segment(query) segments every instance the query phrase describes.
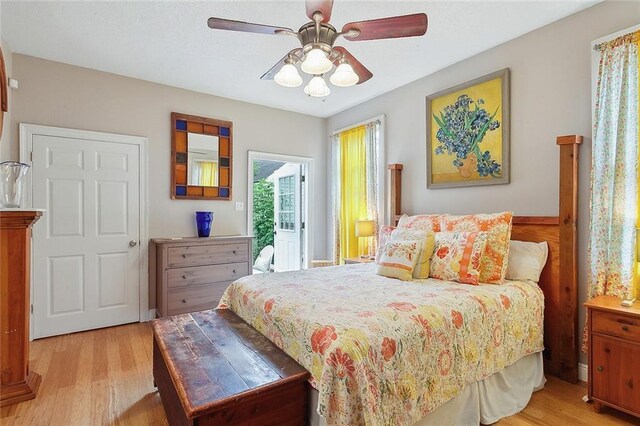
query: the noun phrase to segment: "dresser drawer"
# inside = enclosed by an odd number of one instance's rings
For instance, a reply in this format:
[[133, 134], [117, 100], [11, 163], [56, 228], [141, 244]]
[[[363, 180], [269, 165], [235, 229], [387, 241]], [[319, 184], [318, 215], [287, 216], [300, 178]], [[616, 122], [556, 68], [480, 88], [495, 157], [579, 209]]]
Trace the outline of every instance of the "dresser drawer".
[[234, 243], [228, 244], [204, 245], [185, 246], [169, 248], [167, 251], [167, 267], [170, 268], [229, 263], [243, 262], [247, 262], [249, 250], [247, 244]]
[[605, 334], [622, 338], [632, 341], [640, 343], [640, 319], [635, 317], [617, 313], [604, 311], [592, 310], [592, 330], [593, 332]]
[[247, 261], [242, 263], [233, 263], [217, 265], [191, 267], [171, 269], [167, 270], [167, 284], [169, 288], [175, 288], [199, 285], [215, 282], [230, 282], [249, 274], [249, 265]]
[[174, 315], [182, 313], [201, 311], [215, 308], [227, 287], [229, 286], [230, 282], [222, 282], [193, 287], [189, 287], [170, 290], [168, 293], [168, 315]]

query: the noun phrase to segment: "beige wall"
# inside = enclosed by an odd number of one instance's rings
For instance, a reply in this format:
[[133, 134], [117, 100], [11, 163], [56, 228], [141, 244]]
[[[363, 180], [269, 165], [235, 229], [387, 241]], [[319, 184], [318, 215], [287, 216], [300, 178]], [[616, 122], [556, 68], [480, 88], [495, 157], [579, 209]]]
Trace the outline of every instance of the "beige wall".
[[[11, 133], [12, 125], [11, 127], [12, 105], [12, 90], [8, 88], [9, 92], [8, 95], [9, 107], [9, 111], [4, 114], [2, 137], [0, 139], [0, 161], [4, 161], [10, 159], [10, 146], [12, 137]], [[12, 77], [12, 54], [8, 46], [4, 41], [0, 39], [0, 47], [2, 48], [6, 72], [7, 77]]]
[[[13, 54], [13, 77], [19, 80], [20, 88], [13, 92], [11, 126], [14, 135], [18, 134], [18, 123], [27, 123], [148, 137], [149, 144], [149, 237], [195, 236], [194, 214], [196, 210], [214, 210], [215, 216], [212, 234], [217, 235], [246, 234], [247, 168], [247, 151], [253, 150], [309, 157], [314, 159], [316, 170], [322, 172], [326, 169], [325, 150], [326, 124], [324, 119], [227, 99], [22, 55]], [[170, 113], [173, 111], [233, 121], [234, 126], [233, 201], [170, 200]], [[326, 229], [324, 216], [315, 215], [313, 250], [316, 257], [324, 258]], [[325, 206], [326, 193], [324, 176], [316, 173], [314, 188], [314, 206]], [[19, 141], [14, 137], [8, 147], [3, 145], [2, 158], [19, 158]], [[245, 202], [245, 211], [235, 211], [235, 201]]]
[[[403, 163], [403, 210], [408, 213], [434, 212], [466, 213], [511, 210], [520, 215], [558, 215], [558, 150], [554, 140], [558, 135], [578, 134], [586, 137], [581, 149], [579, 201], [579, 259], [580, 303], [586, 299], [586, 260], [589, 212], [589, 182], [591, 143], [591, 59], [590, 41], [636, 24], [640, 19], [637, 2], [611, 2], [607, 1], [511, 41], [329, 118], [327, 124], [328, 133], [364, 119], [381, 114], [386, 114], [386, 158], [388, 163]], [[511, 183], [507, 185], [426, 190], [425, 96], [506, 67], [511, 68]], [[584, 313], [580, 308], [581, 325]]]

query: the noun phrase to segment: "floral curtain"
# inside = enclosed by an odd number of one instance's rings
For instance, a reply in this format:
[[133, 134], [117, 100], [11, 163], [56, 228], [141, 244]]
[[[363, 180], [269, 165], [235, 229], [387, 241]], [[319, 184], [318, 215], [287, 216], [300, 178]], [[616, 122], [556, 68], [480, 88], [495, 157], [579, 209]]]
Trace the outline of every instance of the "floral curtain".
[[[624, 298], [634, 298], [637, 279], [637, 260], [636, 227], [639, 222], [638, 209], [639, 174], [638, 170], [640, 149], [639, 128], [639, 46], [640, 32], [635, 32], [598, 45], [594, 48], [600, 53], [594, 122], [592, 154], [590, 223], [588, 255], [588, 297], [592, 298], [601, 295], [609, 295]], [[582, 351], [587, 351], [587, 335], [585, 326]]]
[[601, 56], [599, 66], [594, 125], [591, 178], [591, 215], [588, 257], [588, 283], [589, 297], [600, 295], [612, 295], [620, 297], [630, 297], [634, 286], [636, 262], [636, 229], [638, 200], [638, 32], [596, 46]]

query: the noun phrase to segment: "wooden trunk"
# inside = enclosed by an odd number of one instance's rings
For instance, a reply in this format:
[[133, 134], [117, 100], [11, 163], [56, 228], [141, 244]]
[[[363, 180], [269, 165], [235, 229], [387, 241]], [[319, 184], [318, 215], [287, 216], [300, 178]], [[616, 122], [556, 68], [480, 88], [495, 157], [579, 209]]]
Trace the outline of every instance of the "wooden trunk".
[[0, 210], [0, 402], [0, 407], [6, 406], [34, 398], [40, 382], [40, 376], [29, 370], [29, 326], [30, 304], [30, 253], [31, 227], [43, 213], [39, 211], [22, 211]]
[[306, 382], [310, 375], [307, 371], [266, 338], [229, 310], [212, 310], [153, 320], [154, 341], [153, 356], [153, 370], [154, 380], [159, 392], [170, 425], [305, 425], [308, 399], [308, 387]]

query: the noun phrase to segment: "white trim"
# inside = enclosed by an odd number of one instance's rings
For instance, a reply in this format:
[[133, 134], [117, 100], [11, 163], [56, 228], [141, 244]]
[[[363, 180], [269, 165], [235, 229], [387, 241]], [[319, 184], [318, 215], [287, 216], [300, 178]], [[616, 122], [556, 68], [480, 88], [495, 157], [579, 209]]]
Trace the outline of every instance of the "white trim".
[[155, 319], [157, 316], [157, 309], [153, 308], [155, 309], [149, 309], [148, 314], [148, 319], [151, 320]]
[[309, 157], [295, 156], [283, 154], [262, 152], [258, 151], [248, 151], [247, 184], [247, 234], [253, 237], [253, 162], [256, 160], [267, 160], [297, 163], [305, 166], [305, 179], [306, 187], [304, 203], [306, 207], [306, 211], [301, 212], [301, 217], [305, 224], [305, 230], [302, 244], [304, 261], [301, 265], [302, 269], [307, 269], [311, 267], [311, 262], [314, 258], [313, 236], [315, 227], [314, 214], [314, 159]]
[[330, 138], [338, 134], [356, 127], [370, 123], [375, 121], [379, 121], [384, 122], [385, 116], [384, 114], [373, 117], [348, 126], [335, 130], [329, 135]]
[[[140, 251], [139, 290], [139, 319], [142, 323], [154, 318], [149, 316], [148, 243], [149, 227], [148, 220], [148, 139], [145, 137], [124, 135], [73, 129], [61, 128], [23, 123], [19, 123], [20, 158], [21, 162], [31, 165], [31, 156], [33, 140], [33, 136], [38, 135], [55, 136], [67, 138], [84, 139], [112, 143], [135, 145], [139, 146], [139, 190], [140, 204], [139, 221], [140, 240], [139, 247]], [[32, 191], [31, 172], [26, 177], [25, 205], [32, 208]], [[31, 321], [31, 336], [33, 336], [33, 321]], [[33, 285], [30, 290], [33, 292]]]
[[579, 362], [578, 367], [579, 380], [583, 382], [588, 382], [588, 365], [586, 364], [580, 363]]

